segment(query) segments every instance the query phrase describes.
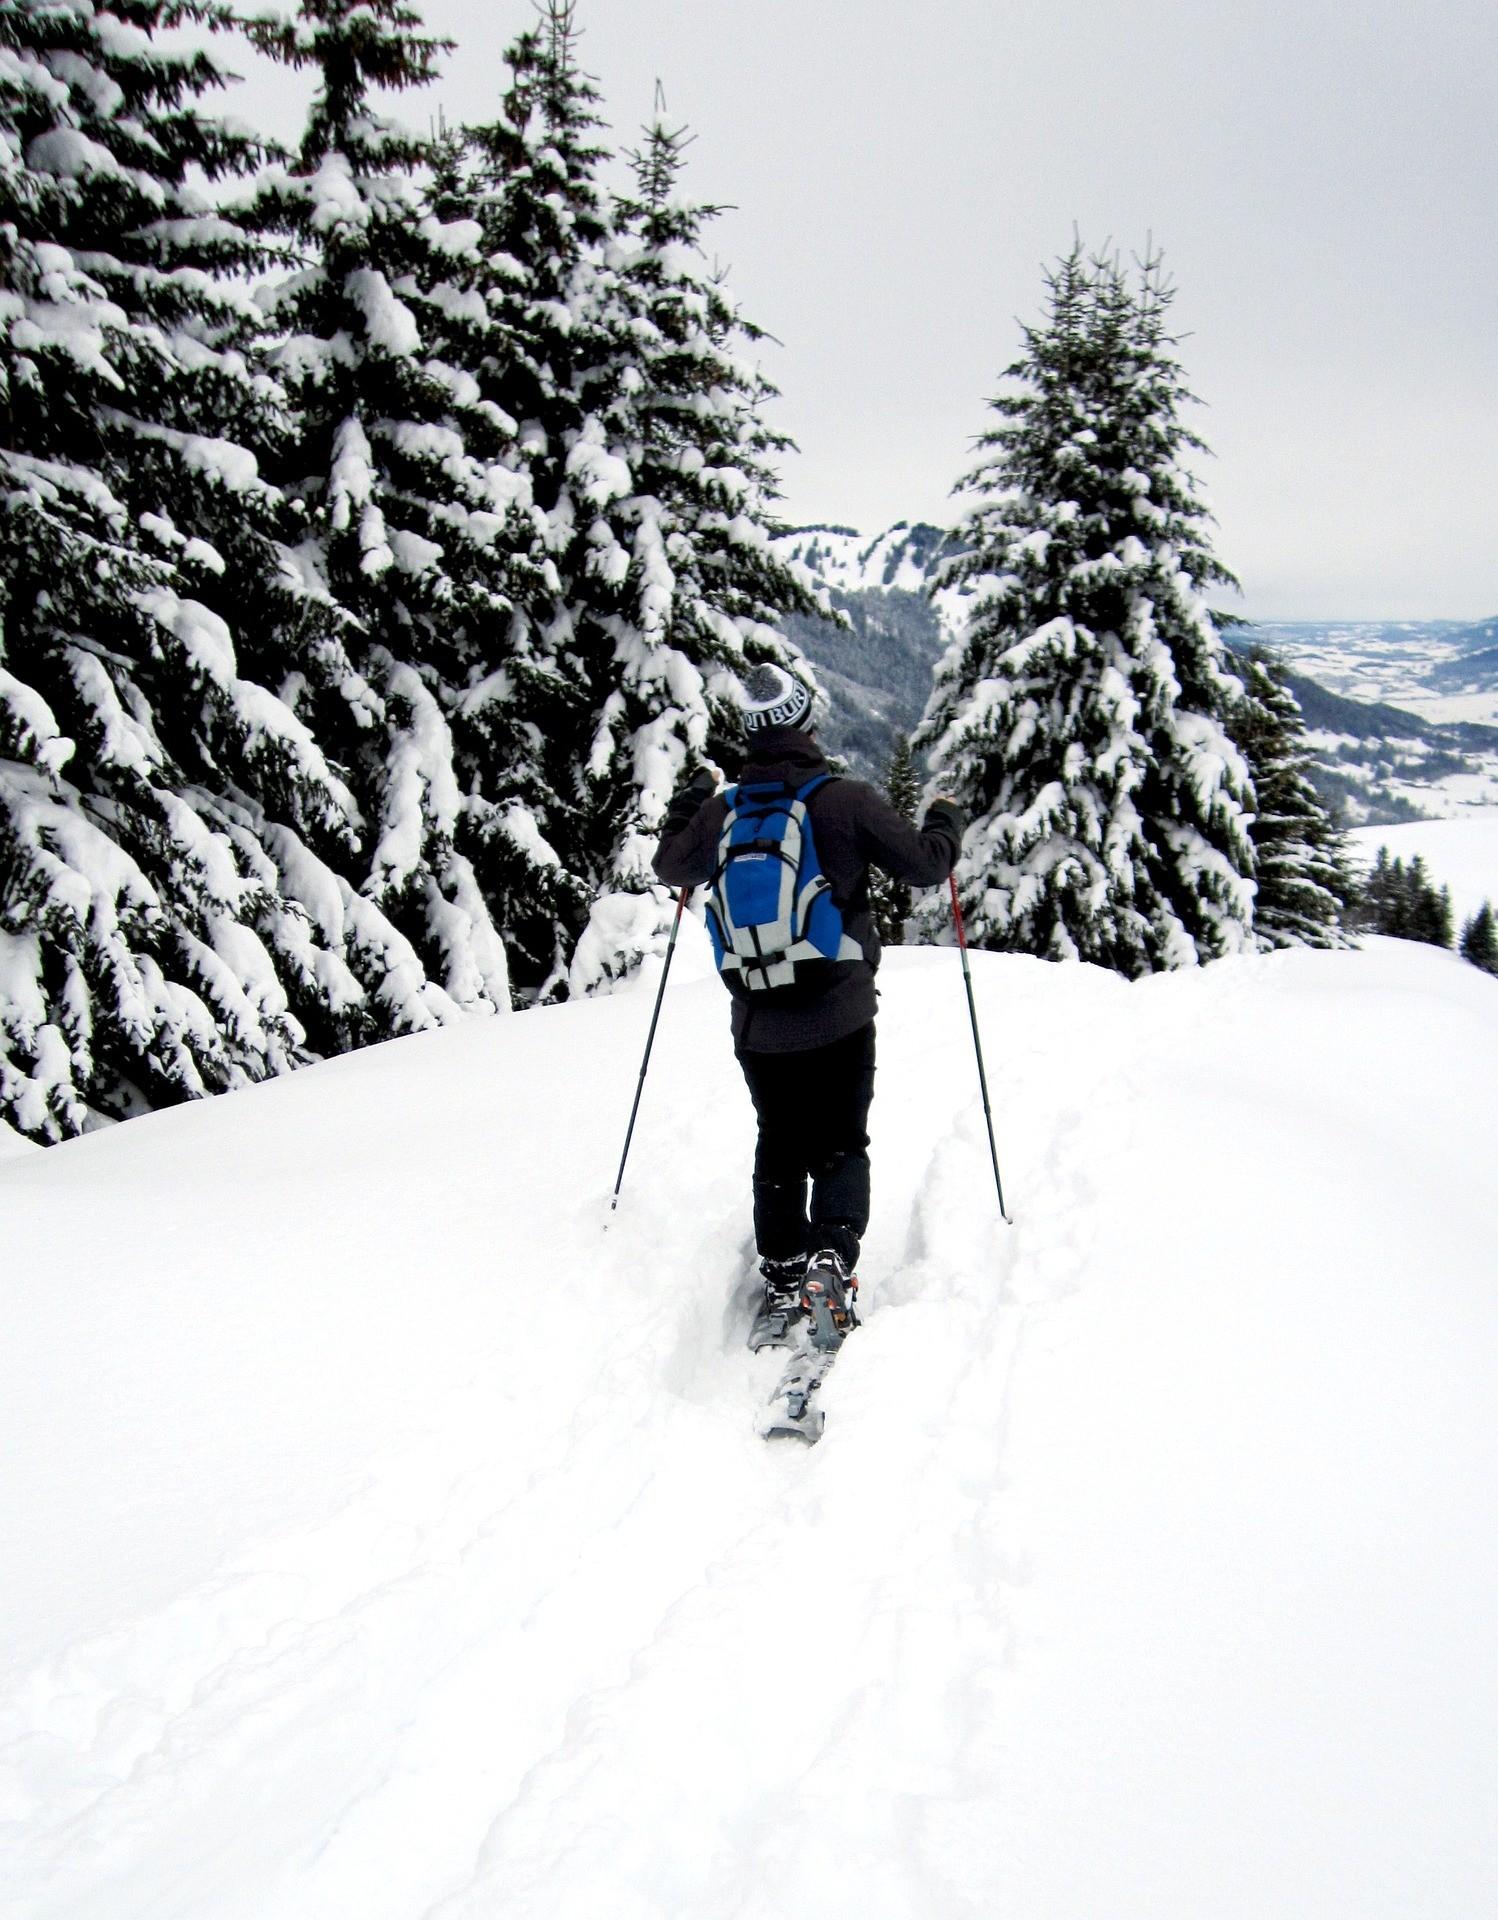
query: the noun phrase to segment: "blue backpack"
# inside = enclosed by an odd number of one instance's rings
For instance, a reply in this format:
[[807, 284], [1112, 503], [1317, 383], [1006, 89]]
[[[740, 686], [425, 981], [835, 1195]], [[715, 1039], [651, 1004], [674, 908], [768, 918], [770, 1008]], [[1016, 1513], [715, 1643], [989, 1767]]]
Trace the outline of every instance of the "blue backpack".
[[741, 784], [726, 790], [727, 813], [719, 839], [718, 859], [707, 907], [707, 923], [720, 972], [739, 977], [752, 990], [792, 985], [805, 978], [805, 963], [863, 959], [863, 948], [847, 934], [818, 856], [806, 801], [833, 776], [823, 773], [796, 789], [783, 782]]

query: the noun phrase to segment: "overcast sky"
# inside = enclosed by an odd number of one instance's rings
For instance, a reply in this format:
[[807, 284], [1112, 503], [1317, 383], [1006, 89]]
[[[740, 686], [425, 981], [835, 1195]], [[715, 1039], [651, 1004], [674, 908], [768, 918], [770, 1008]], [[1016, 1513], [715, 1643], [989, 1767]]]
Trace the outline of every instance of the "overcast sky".
[[[685, 186], [696, 198], [733, 203], [712, 236], [742, 310], [783, 344], [765, 349], [765, 370], [783, 393], [774, 422], [800, 444], [782, 468], [787, 518], [844, 522], [872, 535], [899, 518], [944, 521], [990, 395], [1041, 301], [1041, 267], [1080, 235], [1138, 251], [1153, 234], [1180, 289], [1175, 310], [1190, 382], [1206, 404], [1193, 421], [1216, 454], [1204, 474], [1219, 523], [1218, 552], [1245, 584], [1243, 610], [1257, 617], [1478, 617], [1498, 613], [1498, 161], [1491, 116], [1498, 79], [1498, 4], [1489, 0], [1070, 0], [925, 0], [580, 0], [583, 65], [599, 79], [615, 138], [631, 145], [661, 79], [671, 119], [696, 131]], [[531, 16], [528, 0], [426, 0], [428, 26], [460, 45], [435, 96], [407, 95], [390, 109], [421, 124], [440, 102], [451, 120], [489, 118], [503, 82], [502, 47]], [[295, 139], [303, 97], [287, 76], [252, 75], [233, 111]]]

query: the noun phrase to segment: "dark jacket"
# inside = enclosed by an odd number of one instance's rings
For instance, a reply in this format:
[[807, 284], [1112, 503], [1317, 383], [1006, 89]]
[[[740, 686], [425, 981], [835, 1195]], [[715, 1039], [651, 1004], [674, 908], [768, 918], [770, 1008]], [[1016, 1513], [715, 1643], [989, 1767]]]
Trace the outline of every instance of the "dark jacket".
[[[870, 908], [868, 874], [871, 864], [918, 888], [945, 881], [959, 854], [962, 825], [956, 810], [942, 802], [933, 803], [920, 830], [909, 824], [877, 789], [863, 781], [837, 777], [813, 793], [807, 804], [820, 860], [847, 931], [863, 948], [864, 960], [827, 962], [819, 978], [792, 987], [752, 990], [731, 975], [724, 978], [733, 996], [733, 1040], [738, 1052], [789, 1052], [825, 1045], [853, 1033], [874, 1018], [877, 998], [874, 977], [881, 951]], [[714, 878], [727, 803], [723, 793], [709, 793], [701, 773], [673, 796], [655, 859], [655, 871], [662, 881], [676, 888], [707, 883]], [[807, 732], [772, 727], [753, 741], [739, 776], [743, 782], [781, 780], [794, 787], [829, 771], [826, 759]]]

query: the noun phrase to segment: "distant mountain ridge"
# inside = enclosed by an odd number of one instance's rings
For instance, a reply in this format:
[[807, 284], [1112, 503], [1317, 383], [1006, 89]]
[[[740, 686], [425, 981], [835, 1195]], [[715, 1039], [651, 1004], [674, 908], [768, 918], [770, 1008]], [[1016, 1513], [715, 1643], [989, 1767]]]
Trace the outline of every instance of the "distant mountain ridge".
[[1441, 691], [1452, 693], [1481, 692], [1498, 687], [1498, 643], [1464, 651], [1456, 658], [1432, 666], [1427, 673], [1428, 684]]
[[837, 525], [815, 525], [792, 530], [775, 542], [780, 553], [805, 565], [828, 587], [851, 593], [873, 588], [925, 594], [929, 587], [940, 559], [952, 549], [947, 533], [929, 523], [901, 521], [870, 541], [853, 528]]

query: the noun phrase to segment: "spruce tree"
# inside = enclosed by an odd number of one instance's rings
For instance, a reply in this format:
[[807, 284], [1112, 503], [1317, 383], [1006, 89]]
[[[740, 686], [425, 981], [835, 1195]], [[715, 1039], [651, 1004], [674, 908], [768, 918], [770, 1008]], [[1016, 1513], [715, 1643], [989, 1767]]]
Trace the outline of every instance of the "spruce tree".
[[[652, 857], [670, 795], [683, 772], [703, 759], [723, 762], [739, 745], [738, 679], [746, 665], [767, 659], [814, 677], [776, 625], [788, 614], [825, 612], [824, 602], [801, 571], [780, 559], [772, 544], [776, 484], [770, 461], [789, 444], [766, 427], [761, 412], [774, 393], [748, 359], [762, 332], [741, 317], [705, 261], [701, 233], [718, 209], [691, 204], [677, 191], [686, 136], [655, 121], [635, 155], [636, 196], [617, 206], [625, 311], [632, 311], [639, 383], [626, 382], [627, 407], [619, 411], [631, 489], [593, 524], [594, 551], [612, 552], [619, 596], [601, 618], [597, 602], [591, 608], [590, 741], [583, 789], [593, 883], [604, 891], [603, 914], [618, 919], [608, 895], [650, 891]], [[638, 952], [636, 936], [616, 944], [604, 977], [630, 971]], [[586, 964], [596, 964], [597, 940], [590, 940]]]
[[1381, 846], [1372, 869], [1354, 899], [1351, 916], [1357, 928], [1377, 934], [1451, 948], [1455, 942], [1449, 889], [1434, 887], [1420, 855], [1415, 857], [1408, 868]]
[[1251, 829], [1255, 875], [1254, 931], [1260, 945], [1270, 949], [1294, 945], [1328, 948], [1346, 944], [1339, 922], [1354, 890], [1345, 852], [1345, 839], [1310, 780], [1311, 757], [1301, 712], [1281, 664], [1263, 648], [1255, 648], [1236, 662], [1244, 684], [1243, 698], [1233, 703], [1229, 721], [1231, 734], [1247, 760], [1253, 783], [1254, 817]]
[[1498, 976], [1498, 926], [1491, 903], [1484, 901], [1482, 905], [1464, 924], [1461, 935], [1460, 950], [1462, 957], [1481, 970]]
[[605, 159], [596, 87], [580, 68], [573, 6], [550, 0], [541, 25], [510, 48], [511, 80], [499, 119], [470, 135], [477, 158], [475, 208], [495, 270], [489, 305], [518, 349], [497, 372], [494, 399], [516, 418], [542, 534], [545, 566], [525, 604], [515, 696], [541, 741], [540, 780], [533, 804], [537, 840], [555, 860], [551, 949], [511, 942], [519, 979], [537, 997], [609, 983], [659, 940], [670, 905], [650, 884], [650, 851], [672, 788], [685, 768], [732, 751], [738, 669], [755, 658], [800, 659], [772, 626], [781, 613], [820, 605], [807, 577], [779, 561], [770, 546], [774, 484], [769, 461], [782, 446], [759, 416], [770, 391], [743, 356], [757, 337], [699, 262], [701, 229], [713, 212], [677, 198], [682, 136], [655, 125], [636, 159], [636, 194], [615, 202], [599, 181]]
[[1100, 963], [1130, 976], [1239, 951], [1248, 943], [1252, 906], [1249, 773], [1223, 722], [1239, 693], [1203, 592], [1232, 580], [1210, 546], [1210, 519], [1183, 460], [1203, 445], [1180, 418], [1190, 396], [1165, 323], [1172, 295], [1153, 256], [1132, 283], [1115, 259], [1087, 259], [1078, 243], [1047, 277], [1047, 315], [1029, 329], [966, 487], [973, 500], [937, 586], [971, 588], [975, 605], [966, 630], [945, 656], [916, 739], [973, 821], [957, 878], [974, 944]]
[[1420, 942], [1448, 949], [1455, 945], [1455, 933], [1449, 888], [1443, 886], [1437, 889], [1426, 870], [1422, 856], [1415, 856], [1408, 875], [1410, 931], [1408, 936]]
[[[503, 668], [474, 686], [457, 719], [459, 750], [469, 764], [503, 765], [498, 807], [487, 821], [515, 987], [529, 1001], [564, 989], [571, 953], [592, 901], [581, 771], [589, 741], [587, 674], [579, 632], [578, 578], [602, 587], [603, 550], [588, 568], [598, 510], [628, 489], [628, 475], [612, 410], [623, 404], [622, 379], [626, 363], [608, 200], [597, 176], [608, 155], [598, 141], [597, 91], [577, 67], [571, 6], [545, 5], [539, 25], [521, 34], [505, 53], [510, 76], [495, 120], [466, 131], [465, 188], [481, 233], [486, 319], [498, 346], [475, 369], [485, 398], [514, 421], [537, 520], [536, 569], [518, 601]], [[529, 751], [496, 754], [494, 735], [520, 727]]]
[[[332, 1027], [356, 1018], [361, 991], [348, 968], [315, 846], [346, 846], [354, 834], [354, 797], [279, 686], [251, 668], [225, 614], [309, 602], [277, 537], [284, 503], [259, 470], [254, 450], [288, 433], [283, 398], [246, 352], [256, 317], [243, 278], [267, 257], [258, 235], [214, 206], [195, 176], [214, 186], [259, 164], [259, 145], [205, 113], [202, 100], [226, 78], [211, 53], [162, 43], [160, 30], [186, 22], [221, 28], [231, 16], [216, 5], [17, 0], [0, 11], [0, 293], [9, 322], [0, 341], [0, 512], [6, 555], [0, 610], [0, 1108], [33, 1138], [52, 1140], [91, 1122], [263, 1077], [302, 1058], [312, 1016]], [[307, 881], [313, 906], [288, 895], [287, 867]]]
[[515, 606], [510, 554], [531, 544], [530, 497], [512, 419], [486, 400], [470, 369], [436, 352], [473, 296], [482, 234], [476, 221], [439, 221], [425, 202], [423, 175], [443, 158], [439, 141], [413, 134], [374, 111], [372, 90], [413, 88], [432, 80], [443, 44], [421, 33], [418, 14], [394, 0], [303, 0], [295, 24], [257, 23], [256, 42], [289, 65], [313, 67], [320, 81], [296, 164], [269, 172], [254, 203], [259, 221], [302, 251], [306, 265], [272, 290], [265, 304], [273, 339], [269, 361], [288, 389], [298, 430], [277, 476], [304, 518], [303, 564], [348, 618], [337, 647], [325, 649], [300, 684], [302, 708], [348, 769], [366, 831], [361, 894], [398, 933], [404, 954], [386, 953], [381, 1010], [396, 1031], [510, 1003], [504, 950], [475, 867], [484, 799], [466, 792], [451, 717], [465, 691], [491, 674]]
[[1393, 859], [1387, 846], [1377, 848], [1373, 865], [1354, 894], [1348, 921], [1356, 931], [1395, 935], [1403, 930], [1401, 922], [1404, 911], [1404, 872], [1402, 863]]

